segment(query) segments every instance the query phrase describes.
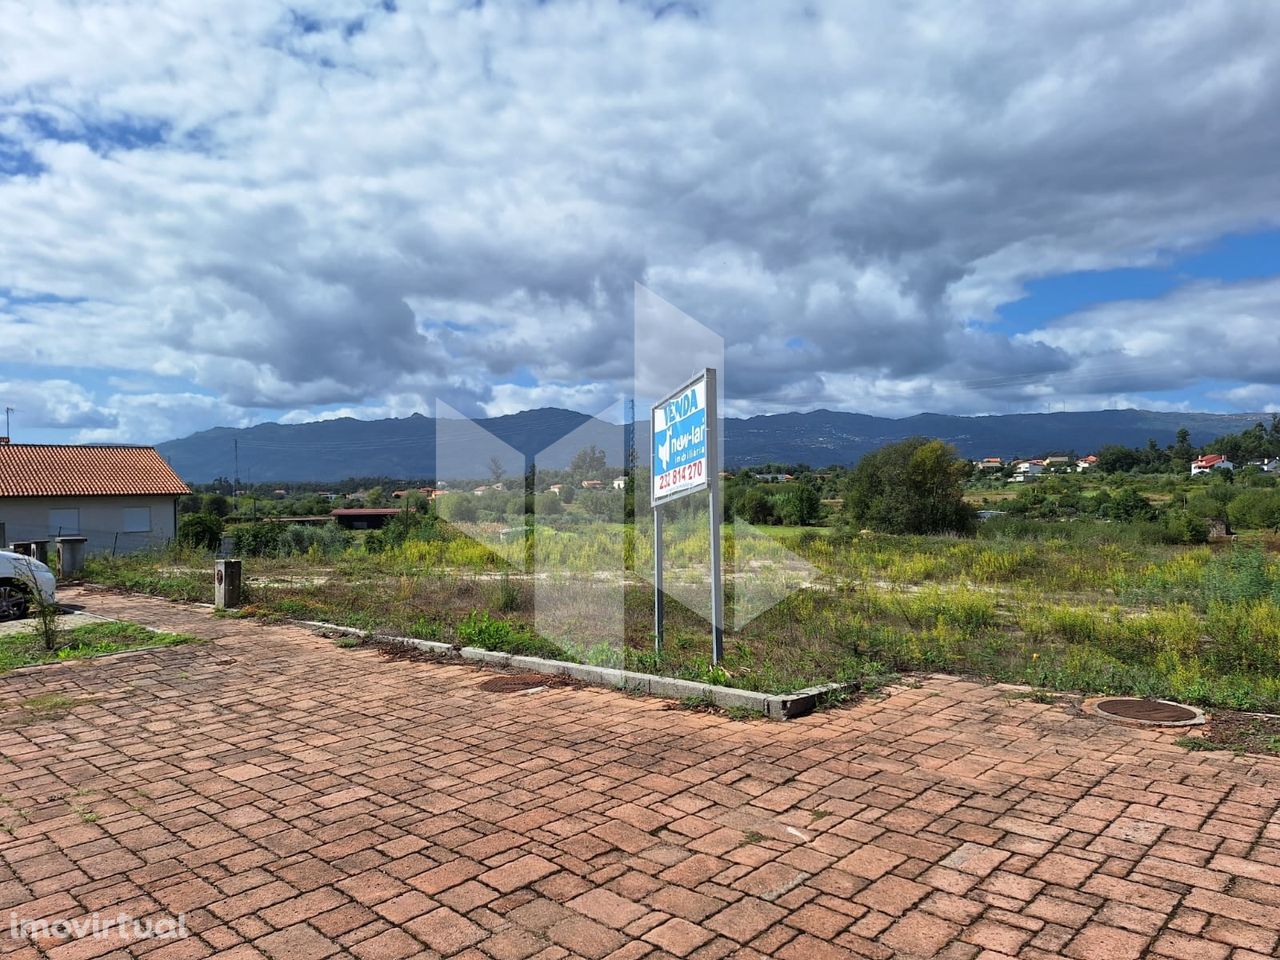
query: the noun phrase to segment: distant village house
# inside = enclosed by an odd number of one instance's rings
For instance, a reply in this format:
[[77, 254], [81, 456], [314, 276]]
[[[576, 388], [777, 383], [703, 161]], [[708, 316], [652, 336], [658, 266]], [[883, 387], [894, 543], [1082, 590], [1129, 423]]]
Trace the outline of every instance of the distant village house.
[[1192, 463], [1190, 471], [1192, 476], [1208, 473], [1214, 470], [1234, 470], [1235, 466], [1225, 455], [1211, 454], [1199, 458]]

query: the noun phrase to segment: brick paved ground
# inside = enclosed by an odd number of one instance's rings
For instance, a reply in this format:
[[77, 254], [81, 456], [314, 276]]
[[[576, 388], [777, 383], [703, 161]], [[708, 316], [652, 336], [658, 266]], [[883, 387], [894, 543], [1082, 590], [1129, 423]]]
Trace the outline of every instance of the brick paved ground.
[[[214, 643], [0, 677], [0, 817], [12, 835], [0, 834], [0, 919], [77, 918], [95, 910], [136, 915], [184, 913], [191, 936], [181, 941], [78, 940], [47, 948], [48, 958], [117, 957], [464, 958], [867, 957], [1169, 958], [1255, 960], [1276, 955], [1280, 924], [1280, 762], [1183, 751], [1170, 733], [1139, 731], [1072, 716], [1069, 707], [1007, 700], [999, 689], [935, 678], [858, 706], [785, 724], [738, 722], [668, 708], [665, 702], [591, 689], [489, 695], [475, 686], [485, 675], [469, 667], [385, 661], [370, 651], [340, 649], [299, 629], [213, 619], [207, 612], [151, 600], [70, 594], [92, 610], [217, 638]], [[74, 701], [42, 714], [21, 702], [53, 691]], [[11, 954], [36, 955], [3, 933], [0, 943]]]

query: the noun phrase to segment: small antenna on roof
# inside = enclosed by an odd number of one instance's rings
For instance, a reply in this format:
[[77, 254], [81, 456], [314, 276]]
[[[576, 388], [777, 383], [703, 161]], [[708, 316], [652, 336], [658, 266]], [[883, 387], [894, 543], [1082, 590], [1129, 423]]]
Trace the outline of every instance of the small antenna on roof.
[[5, 437], [7, 441], [11, 441], [12, 435], [10, 429], [10, 417], [12, 413], [16, 412], [15, 408], [7, 406], [5, 408], [5, 414], [6, 424]]

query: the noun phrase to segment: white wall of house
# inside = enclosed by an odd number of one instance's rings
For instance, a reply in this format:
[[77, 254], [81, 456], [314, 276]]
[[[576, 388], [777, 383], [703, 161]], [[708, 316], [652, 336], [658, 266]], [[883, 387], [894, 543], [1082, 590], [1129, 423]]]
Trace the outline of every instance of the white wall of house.
[[0, 522], [5, 528], [5, 547], [12, 542], [47, 539], [59, 535], [87, 537], [86, 552], [91, 553], [109, 552], [126, 553], [164, 544], [174, 537], [176, 497], [171, 496], [136, 496], [132, 497], [0, 497]]

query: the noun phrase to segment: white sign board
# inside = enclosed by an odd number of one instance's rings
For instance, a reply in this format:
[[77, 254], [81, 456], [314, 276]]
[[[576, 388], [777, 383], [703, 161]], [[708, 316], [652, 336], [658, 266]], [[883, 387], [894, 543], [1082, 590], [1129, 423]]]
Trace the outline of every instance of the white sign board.
[[704, 371], [651, 409], [652, 445], [651, 455], [652, 501], [655, 506], [707, 488], [712, 470], [710, 430], [714, 428], [714, 416], [708, 404], [708, 373]]

